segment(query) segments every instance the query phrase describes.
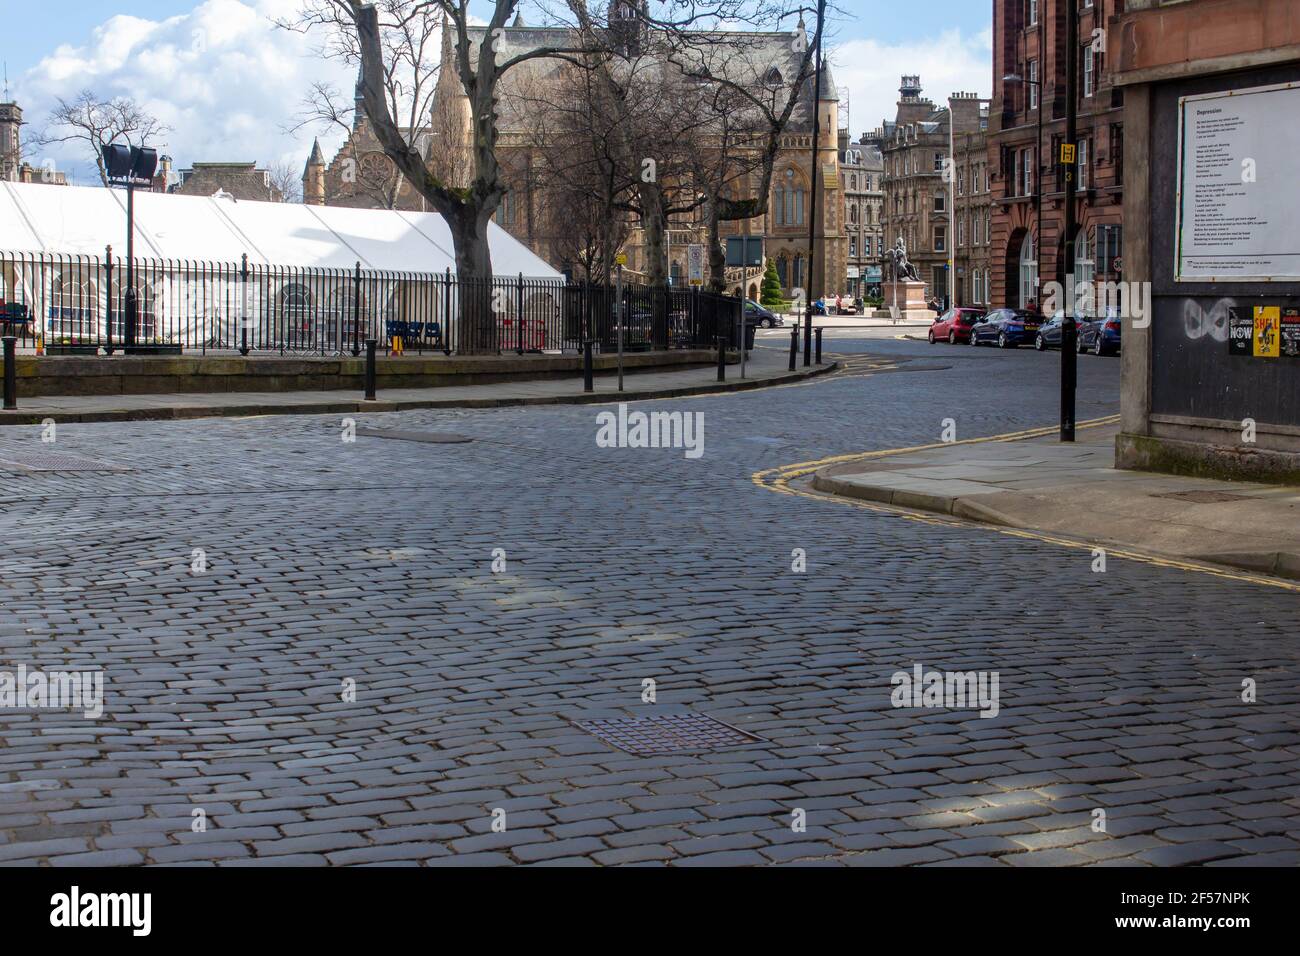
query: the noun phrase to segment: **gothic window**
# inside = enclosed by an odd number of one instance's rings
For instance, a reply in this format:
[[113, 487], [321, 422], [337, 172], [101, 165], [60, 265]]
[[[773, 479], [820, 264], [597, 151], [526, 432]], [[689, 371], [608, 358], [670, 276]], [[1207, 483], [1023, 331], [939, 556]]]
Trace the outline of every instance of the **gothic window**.
[[1032, 235], [1026, 233], [1020, 251], [1019, 278], [1020, 308], [1025, 308], [1028, 303], [1037, 299], [1038, 264], [1036, 260], [1036, 253]]

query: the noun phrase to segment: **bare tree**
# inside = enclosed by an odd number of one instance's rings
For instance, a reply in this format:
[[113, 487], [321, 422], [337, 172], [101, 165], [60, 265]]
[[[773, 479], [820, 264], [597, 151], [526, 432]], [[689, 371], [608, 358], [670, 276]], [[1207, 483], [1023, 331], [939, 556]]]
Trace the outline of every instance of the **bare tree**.
[[[668, 237], [673, 218], [694, 217], [705, 200], [691, 176], [692, 157], [702, 145], [703, 124], [708, 120], [692, 105], [699, 92], [677, 72], [665, 69], [661, 33], [643, 31], [644, 24], [631, 16], [633, 8], [626, 6], [627, 20], [608, 30], [598, 25], [585, 0], [566, 0], [587, 51], [581, 63], [591, 74], [591, 109], [607, 116], [606, 126], [611, 154], [624, 176], [633, 184], [628, 199], [619, 205], [638, 216], [644, 235], [649, 285], [666, 287], [669, 274]], [[666, 334], [666, 327], [657, 328], [657, 338]], [[692, 6], [690, 0], [684, 0], [682, 7]]]
[[[438, 68], [438, 44], [441, 36], [440, 11], [433, 3], [413, 3], [408, 0], [379, 0], [378, 7], [382, 20], [383, 96], [405, 146], [422, 154], [433, 168], [446, 168], [456, 118], [435, 97]], [[322, 39], [317, 52], [324, 57], [340, 60], [360, 68], [361, 52], [353, 21], [345, 6], [335, 0], [305, 0], [297, 16], [276, 20], [277, 26], [297, 32], [313, 32]], [[349, 158], [350, 165], [339, 173], [351, 192], [361, 195], [381, 208], [396, 209], [404, 191], [403, 174], [382, 149]], [[338, 129], [348, 136], [365, 116], [364, 108], [358, 113], [356, 94], [349, 98], [332, 83], [314, 82], [301, 102], [297, 120], [284, 128], [291, 134], [305, 128]]]
[[616, 255], [628, 238], [632, 223], [629, 203], [635, 184], [632, 173], [618, 162], [615, 126], [623, 119], [603, 109], [592, 85], [597, 81], [592, 70], [565, 63], [551, 75], [537, 78], [524, 71], [511, 79], [508, 92], [521, 133], [527, 144], [527, 172], [510, 177], [513, 184], [525, 182], [536, 207], [536, 225], [553, 261], [577, 264], [588, 279], [608, 283]]
[[133, 146], [148, 146], [170, 130], [129, 97], [102, 99], [89, 90], [84, 90], [71, 100], [57, 99], [57, 104], [48, 117], [44, 130], [33, 139], [36, 146], [47, 146], [58, 143], [84, 144], [86, 151], [92, 153], [102, 184], [108, 186], [108, 176], [103, 157], [103, 147], [118, 142]]
[[[322, 26], [331, 31], [339, 50], [355, 51], [360, 58], [362, 102], [377, 141], [406, 181], [446, 220], [451, 231], [458, 274], [463, 282], [460, 299], [461, 350], [467, 352], [496, 352], [496, 327], [490, 307], [492, 267], [488, 241], [488, 223], [507, 191], [496, 154], [499, 132], [495, 101], [501, 77], [521, 62], [570, 52], [561, 48], [537, 47], [512, 56], [501, 53], [499, 39], [520, 0], [496, 0], [486, 27], [470, 26], [470, 0], [383, 0], [372, 5], [354, 0], [308, 0], [314, 14], [299, 22], [300, 27]], [[396, 107], [410, 98], [389, 95], [392, 71], [387, 67], [395, 41], [414, 23], [438, 14], [445, 15], [448, 28], [454, 31], [454, 57], [460, 88], [468, 100], [471, 122], [468, 186], [461, 187], [431, 169], [426, 157], [402, 130], [404, 116]], [[437, 67], [432, 44], [412, 46], [408, 68], [425, 77]], [[411, 118], [406, 129], [416, 129], [417, 123]]]
[[803, 16], [816, 10], [793, 0], [766, 0], [743, 12], [751, 25], [771, 31], [789, 28], [791, 19], [799, 18], [784, 62], [773, 62], [767, 40], [733, 33], [675, 29], [670, 22], [662, 30], [668, 60], [688, 78], [713, 89], [701, 104], [715, 115], [716, 147], [711, 154], [701, 154], [710, 168], [701, 170], [701, 187], [708, 193], [710, 286], [717, 292], [725, 288], [725, 253], [719, 237], [721, 222], [749, 220], [767, 213], [774, 169], [784, 136], [802, 100], [807, 108], [806, 121], [818, 107], [811, 85], [815, 75], [814, 50], [823, 35], [824, 24], [818, 20], [810, 43], [803, 29]]
[[273, 201], [288, 203], [298, 203], [302, 201], [302, 183], [299, 171], [294, 164], [286, 161], [280, 161], [269, 166], [268, 171], [271, 196]]

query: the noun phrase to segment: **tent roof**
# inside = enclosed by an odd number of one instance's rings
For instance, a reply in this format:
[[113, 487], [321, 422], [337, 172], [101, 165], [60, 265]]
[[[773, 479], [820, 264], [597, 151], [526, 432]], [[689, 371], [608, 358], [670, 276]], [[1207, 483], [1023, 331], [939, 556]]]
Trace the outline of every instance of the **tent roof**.
[[[238, 262], [245, 252], [251, 264], [350, 269], [359, 261], [364, 269], [382, 271], [441, 272], [456, 268], [449, 226], [439, 214], [261, 202], [141, 192], [135, 194], [136, 252], [138, 257], [205, 262]], [[0, 251], [102, 256], [106, 245], [112, 244], [119, 255], [125, 253], [125, 192], [101, 188], [0, 182]], [[489, 223], [489, 241], [494, 273], [501, 275], [523, 274], [531, 278], [560, 278], [559, 273], [495, 223]]]

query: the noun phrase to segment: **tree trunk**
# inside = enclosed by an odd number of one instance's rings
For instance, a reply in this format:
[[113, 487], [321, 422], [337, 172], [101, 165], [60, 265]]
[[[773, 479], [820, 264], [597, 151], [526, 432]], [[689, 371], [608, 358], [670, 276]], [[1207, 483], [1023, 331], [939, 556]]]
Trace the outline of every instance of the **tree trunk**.
[[493, 276], [487, 232], [487, 218], [477, 210], [467, 206], [445, 217], [452, 233], [457, 271], [457, 351], [461, 354], [497, 354], [499, 350], [496, 319], [493, 309]]
[[671, 296], [667, 283], [668, 265], [665, 237], [667, 225], [664, 198], [657, 184], [642, 182], [638, 190], [641, 202], [643, 231], [645, 235], [648, 277], [651, 294], [653, 320], [652, 327], [652, 338], [656, 348], [665, 349], [669, 346], [669, 318], [671, 310]]
[[709, 203], [708, 235], [707, 239], [708, 243], [710, 290], [715, 293], [722, 294], [726, 292], [726, 255], [721, 240], [719, 211], [716, 203]]
[[669, 271], [668, 254], [665, 241], [667, 226], [664, 198], [662, 192], [655, 183], [640, 183], [638, 189], [642, 214], [642, 222], [647, 254], [647, 269], [649, 284], [653, 287], [666, 287]]

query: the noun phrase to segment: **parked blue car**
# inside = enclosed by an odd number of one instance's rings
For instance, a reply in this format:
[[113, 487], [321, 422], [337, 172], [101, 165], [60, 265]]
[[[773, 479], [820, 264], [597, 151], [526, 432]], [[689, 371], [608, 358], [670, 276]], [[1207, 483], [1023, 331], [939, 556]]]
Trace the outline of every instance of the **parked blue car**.
[[1099, 356], [1119, 353], [1121, 349], [1121, 322], [1117, 317], [1103, 318], [1098, 317], [1081, 324], [1076, 340], [1077, 351], [1082, 354], [1088, 350]]
[[1041, 317], [1038, 313], [1021, 309], [996, 309], [989, 312], [971, 328], [970, 345], [996, 344], [999, 348], [1013, 348], [1021, 344], [1027, 344], [1033, 341], [1041, 325]]

